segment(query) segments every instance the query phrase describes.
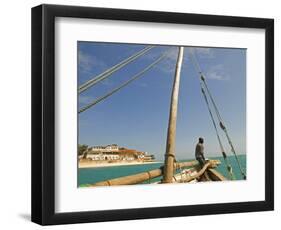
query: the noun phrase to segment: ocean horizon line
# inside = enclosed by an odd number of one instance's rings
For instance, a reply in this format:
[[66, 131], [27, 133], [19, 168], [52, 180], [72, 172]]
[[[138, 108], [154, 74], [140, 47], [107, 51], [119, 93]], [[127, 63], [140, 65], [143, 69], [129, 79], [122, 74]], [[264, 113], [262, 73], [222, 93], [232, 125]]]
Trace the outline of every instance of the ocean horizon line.
[[[220, 154], [221, 155], [213, 155], [209, 156], [205, 154], [205, 158], [208, 159], [216, 158], [219, 157], [219, 158], [224, 157]], [[192, 158], [177, 158], [177, 157], [176, 155], [176, 160], [179, 161], [195, 160], [195, 156]], [[248, 154], [244, 153], [238, 153], [235, 155], [240, 156], [244, 156]], [[164, 162], [165, 161], [164, 159], [160, 159], [156, 158], [157, 162], [158, 161]], [[231, 157], [229, 156], [234, 156], [234, 154], [229, 154], [226, 156]]]

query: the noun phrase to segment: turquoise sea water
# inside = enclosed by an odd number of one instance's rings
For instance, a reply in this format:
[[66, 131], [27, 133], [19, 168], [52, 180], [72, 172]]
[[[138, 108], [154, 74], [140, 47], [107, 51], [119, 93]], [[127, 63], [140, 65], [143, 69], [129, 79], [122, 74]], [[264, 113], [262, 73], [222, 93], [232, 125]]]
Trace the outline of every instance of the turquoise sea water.
[[[156, 163], [154, 164], [133, 165], [119, 166], [115, 166], [95, 168], [86, 168], [78, 169], [78, 186], [82, 186], [88, 184], [92, 184], [101, 181], [115, 178], [130, 175], [139, 173], [151, 170], [156, 169], [163, 165], [163, 163]], [[237, 164], [234, 156], [228, 156], [228, 160], [232, 167], [236, 180], [241, 180], [242, 178]], [[222, 157], [213, 157], [212, 159], [217, 159], [221, 161], [221, 164], [216, 169], [226, 177], [228, 177], [227, 171]], [[246, 155], [238, 155], [239, 160], [245, 173], [246, 173]], [[161, 177], [151, 180], [150, 182], [159, 181]], [[183, 161], [188, 161], [187, 159]]]

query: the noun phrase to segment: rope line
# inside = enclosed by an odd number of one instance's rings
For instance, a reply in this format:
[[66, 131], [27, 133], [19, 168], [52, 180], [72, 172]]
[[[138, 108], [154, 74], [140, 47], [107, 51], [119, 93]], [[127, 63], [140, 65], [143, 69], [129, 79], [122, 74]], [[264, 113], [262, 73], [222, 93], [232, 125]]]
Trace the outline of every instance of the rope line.
[[[228, 162], [226, 153], [225, 152], [223, 145], [218, 132], [217, 126], [216, 124], [211, 110], [210, 107], [207, 96], [206, 95], [204, 88], [202, 88], [202, 84], [201, 86], [201, 90], [204, 97], [205, 101], [206, 102], [209, 113], [214, 127], [218, 141], [220, 146], [221, 152], [222, 153], [229, 176], [229, 177], [232, 181], [234, 178], [234, 176], [232, 172], [232, 168]], [[199, 83], [201, 84], [203, 83]]]
[[205, 79], [203, 75], [201, 77], [202, 81], [204, 84], [208, 94], [210, 98], [217, 115], [219, 122], [219, 124], [221, 128], [224, 132], [227, 138], [229, 144], [231, 148], [231, 151], [234, 155], [239, 168], [240, 172], [244, 179], [246, 179], [246, 176], [243, 170], [240, 162], [237, 155], [235, 150], [231, 139], [221, 117], [218, 109], [210, 91], [208, 87]]
[[[219, 121], [221, 121], [221, 116], [220, 115], [218, 110], [208, 88], [207, 87], [204, 76], [198, 62], [196, 61], [194, 53], [190, 51], [189, 54], [191, 60], [193, 64], [197, 70], [199, 74], [200, 84], [202, 94], [205, 101], [211, 118], [216, 134], [223, 157], [226, 167], [229, 177], [231, 180], [235, 179], [232, 168], [228, 161], [228, 159], [221, 140], [216, 123], [211, 109], [210, 106], [206, 93], [204, 89], [204, 85], [205, 87], [210, 98], [214, 108]], [[221, 124], [223, 122], [220, 122], [220, 123]]]
[[[221, 128], [224, 132], [231, 148], [231, 151], [234, 155], [237, 163], [239, 167], [240, 172], [244, 179], [246, 179], [246, 175], [243, 170], [237, 155], [232, 142], [225, 125], [224, 124], [222, 118], [220, 114], [217, 106], [209, 89], [205, 78], [197, 60], [195, 55], [197, 54], [195, 52], [191, 53], [190, 51], [191, 60], [196, 63], [196, 65], [199, 71], [201, 83], [202, 81], [204, 85], [211, 100], [213, 106], [215, 110], [217, 117], [219, 121], [219, 124]], [[193, 53], [193, 57], [192, 55]]]
[[123, 88], [135, 80], [143, 76], [143, 74], [152, 68], [161, 61], [167, 56], [168, 52], [163, 52], [162, 55], [149, 65], [143, 69], [143, 70], [136, 74], [130, 79], [118, 87], [117, 87], [110, 92], [103, 96], [102, 96], [95, 100], [90, 103], [79, 110], [79, 114], [85, 111], [95, 105], [107, 98], [109, 97]]
[[143, 55], [156, 46], [148, 46], [134, 54], [108, 69], [107, 70], [81, 85], [78, 90], [79, 94], [103, 80], [110, 76], [115, 72], [125, 66]]

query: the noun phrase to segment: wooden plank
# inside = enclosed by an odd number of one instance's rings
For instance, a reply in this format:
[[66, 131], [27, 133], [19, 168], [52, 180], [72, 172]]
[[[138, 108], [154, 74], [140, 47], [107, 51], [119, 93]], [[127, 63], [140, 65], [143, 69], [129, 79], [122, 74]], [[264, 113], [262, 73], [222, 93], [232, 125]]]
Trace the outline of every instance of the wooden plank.
[[209, 168], [208, 170], [208, 174], [211, 178], [213, 181], [225, 181], [228, 179], [226, 178], [216, 170], [214, 169]]
[[126, 176], [113, 179], [99, 182], [91, 185], [88, 187], [97, 186], [103, 186], [122, 185], [127, 185], [138, 184], [151, 179], [158, 177], [162, 175], [162, 169], [156, 169], [150, 171], [137, 174], [133, 175]]
[[209, 167], [211, 166], [211, 162], [207, 162], [209, 163], [206, 163], [202, 169], [197, 173], [196, 174], [191, 176], [187, 176], [187, 178], [183, 181], [181, 181], [186, 183], [192, 181], [192, 180], [200, 178], [206, 171], [208, 168]]
[[[153, 170], [145, 172], [127, 176], [117, 178], [104, 181], [98, 182], [94, 184], [88, 185], [88, 187], [102, 186], [123, 185], [128, 185], [139, 184], [143, 182], [163, 175], [163, 166], [158, 169]], [[203, 168], [203, 173], [201, 169], [199, 173], [196, 177], [192, 178], [194, 177], [187, 178], [187, 182], [188, 182], [200, 176], [205, 172], [207, 168], [214, 167], [218, 164], [220, 163], [220, 161], [214, 160], [209, 160]], [[181, 169], [187, 167], [194, 167], [198, 166], [198, 163], [195, 159], [194, 161], [182, 162], [175, 163], [174, 168], [177, 169]]]
[[198, 161], [196, 160], [192, 161], [184, 162], [179, 162], [175, 163], [175, 168], [178, 169], [188, 167], [193, 167], [197, 165], [198, 165]]

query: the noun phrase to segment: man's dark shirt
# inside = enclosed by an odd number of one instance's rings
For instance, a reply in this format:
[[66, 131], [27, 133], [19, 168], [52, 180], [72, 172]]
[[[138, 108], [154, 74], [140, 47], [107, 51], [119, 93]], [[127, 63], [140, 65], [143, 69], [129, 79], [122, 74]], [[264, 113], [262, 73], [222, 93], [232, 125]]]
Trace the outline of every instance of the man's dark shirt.
[[203, 143], [199, 143], [196, 145], [195, 154], [196, 159], [201, 158], [205, 159], [204, 158], [204, 148]]

